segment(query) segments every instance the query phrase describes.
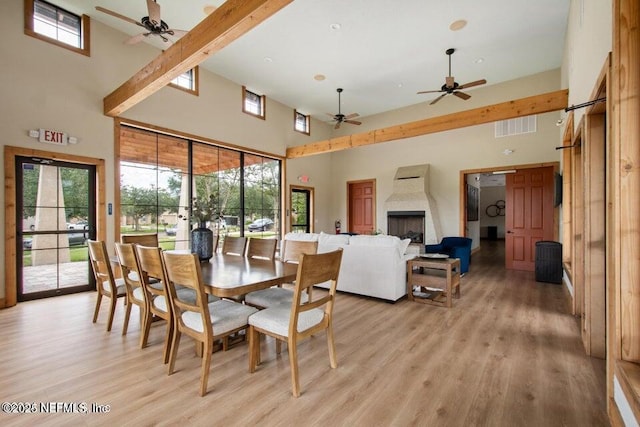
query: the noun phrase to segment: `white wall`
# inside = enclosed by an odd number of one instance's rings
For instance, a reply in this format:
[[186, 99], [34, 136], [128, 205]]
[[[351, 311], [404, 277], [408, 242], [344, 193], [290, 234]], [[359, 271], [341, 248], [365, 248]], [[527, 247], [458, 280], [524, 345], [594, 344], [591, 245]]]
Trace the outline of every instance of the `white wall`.
[[[459, 225], [460, 217], [459, 195], [461, 170], [532, 163], [559, 161], [560, 155], [555, 148], [560, 137], [560, 130], [555, 124], [559, 113], [555, 112], [538, 115], [538, 131], [534, 133], [495, 139], [493, 124], [487, 124], [378, 144], [332, 153], [331, 158], [332, 215], [346, 224], [347, 203], [346, 181], [376, 178], [377, 188], [377, 223], [375, 229], [387, 230], [386, 218], [383, 208], [384, 201], [391, 194], [393, 178], [398, 167], [428, 163], [430, 167], [430, 193], [436, 200], [443, 235], [460, 235]], [[355, 131], [361, 132], [428, 117], [435, 116], [552, 91], [560, 90], [560, 70], [553, 70], [517, 80], [471, 90], [472, 98], [467, 102], [454, 97], [446, 97], [434, 107], [423, 103], [379, 115], [362, 118], [363, 125]], [[506, 156], [502, 153], [507, 148], [514, 150], [513, 154]]]
[[[84, 56], [25, 35], [23, 29], [23, 1], [2, 1], [0, 19], [3, 34], [0, 44], [0, 144], [100, 158], [106, 161], [106, 202], [114, 202], [114, 120], [102, 114], [103, 98], [114, 90], [159, 54], [158, 50], [143, 43], [133, 46], [122, 45], [126, 36], [95, 21], [91, 21], [91, 57]], [[122, 116], [150, 124], [235, 145], [240, 145], [284, 157], [287, 146], [329, 137], [331, 127], [321, 122], [312, 120], [312, 136], [293, 131], [293, 109], [267, 98], [267, 120], [257, 119], [241, 112], [241, 85], [200, 69], [200, 96], [196, 96], [168, 87], [164, 88], [128, 111]], [[316, 211], [319, 218], [331, 218], [325, 180], [329, 165], [328, 157], [319, 157], [301, 162], [290, 175], [297, 176], [296, 170], [302, 168], [318, 182]], [[28, 130], [40, 128], [54, 129], [65, 132], [80, 139], [79, 144], [62, 147], [40, 143], [26, 135]], [[109, 245], [114, 239], [116, 220], [112, 217], [107, 222], [107, 241]], [[4, 239], [0, 239], [0, 252], [4, 253]], [[5, 296], [4, 286], [0, 286], [0, 299]], [[0, 267], [0, 277], [4, 277], [4, 262]], [[4, 210], [0, 210], [0, 221], [4, 222]], [[4, 198], [4, 186], [1, 187], [0, 198]]]

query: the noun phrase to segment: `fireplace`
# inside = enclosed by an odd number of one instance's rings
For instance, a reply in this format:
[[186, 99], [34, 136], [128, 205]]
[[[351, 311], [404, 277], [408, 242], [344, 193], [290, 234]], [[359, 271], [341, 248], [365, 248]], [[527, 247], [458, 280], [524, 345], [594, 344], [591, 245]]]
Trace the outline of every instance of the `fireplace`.
[[387, 218], [388, 230], [387, 234], [399, 237], [401, 239], [411, 239], [411, 243], [424, 244], [425, 218], [425, 211], [387, 211]]

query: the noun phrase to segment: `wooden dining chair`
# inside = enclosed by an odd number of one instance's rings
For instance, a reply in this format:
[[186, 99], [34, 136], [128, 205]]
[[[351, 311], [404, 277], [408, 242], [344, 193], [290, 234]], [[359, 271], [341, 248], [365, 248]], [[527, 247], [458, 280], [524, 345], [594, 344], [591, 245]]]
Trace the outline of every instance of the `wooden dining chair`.
[[134, 245], [132, 244], [124, 244], [116, 242], [115, 247], [125, 286], [127, 297], [127, 302], [122, 334], [126, 336], [132, 307], [134, 305], [139, 306], [141, 331], [140, 338], [140, 348], [143, 348], [146, 341], [145, 333], [145, 327], [149, 313], [149, 299], [143, 283], [143, 279], [144, 275], [141, 271]]
[[[278, 286], [251, 292], [246, 294], [244, 299], [245, 303], [260, 308], [269, 308], [281, 304], [290, 305], [293, 298], [293, 290]], [[298, 263], [301, 254], [315, 254], [317, 251], [317, 242], [307, 241], [302, 241], [284, 240], [281, 261], [289, 263]], [[310, 287], [302, 297], [304, 303], [310, 297], [312, 287]]]
[[[207, 296], [204, 289], [200, 264], [195, 254], [184, 254], [163, 252], [168, 278], [168, 289], [175, 317], [175, 326], [171, 348], [168, 371], [169, 376], [174, 372], [175, 362], [182, 333], [186, 334], [202, 345], [202, 369], [200, 387], [200, 396], [206, 394], [214, 341], [221, 339], [239, 331], [247, 328], [249, 316], [257, 312], [255, 308], [231, 301], [223, 300], [207, 303]], [[176, 289], [177, 284], [193, 290], [196, 296], [195, 301], [185, 300]]]
[[158, 233], [148, 233], [144, 234], [121, 234], [121, 243], [125, 243], [138, 244], [143, 246], [154, 247], [159, 247], [158, 237]]
[[275, 258], [275, 253], [276, 249], [277, 241], [276, 239], [249, 238], [247, 248], [247, 257], [252, 258], [262, 258], [272, 260]]
[[87, 240], [91, 264], [95, 276], [97, 293], [96, 305], [93, 318], [93, 323], [96, 323], [98, 316], [103, 296], [110, 299], [109, 314], [107, 324], [107, 331], [111, 331], [117, 300], [119, 297], [126, 297], [126, 292], [124, 280], [120, 278], [115, 279], [104, 241]]
[[162, 249], [158, 247], [154, 247], [135, 245], [136, 252], [138, 257], [140, 268], [142, 283], [149, 299], [149, 311], [144, 323], [143, 332], [143, 338], [141, 342], [141, 348], [147, 347], [151, 324], [154, 316], [166, 321], [166, 333], [164, 342], [163, 359], [163, 363], [168, 363], [173, 333], [174, 323], [167, 285], [167, 277], [162, 255]]
[[[260, 334], [270, 335], [280, 342], [287, 342], [291, 373], [292, 387], [292, 394], [297, 398], [300, 394], [297, 347], [299, 341], [325, 330], [328, 344], [330, 364], [331, 368], [337, 368], [337, 362], [332, 325], [336, 289], [342, 256], [342, 248], [332, 252], [317, 254], [305, 254], [301, 255], [297, 273], [292, 304], [288, 306], [280, 305], [262, 310], [249, 317], [249, 373], [254, 373], [260, 361]], [[302, 293], [311, 286], [330, 280], [329, 292], [320, 298], [303, 302]]]
[[225, 236], [222, 249], [222, 254], [230, 254], [235, 255], [244, 256], [247, 244], [247, 238], [243, 237]]

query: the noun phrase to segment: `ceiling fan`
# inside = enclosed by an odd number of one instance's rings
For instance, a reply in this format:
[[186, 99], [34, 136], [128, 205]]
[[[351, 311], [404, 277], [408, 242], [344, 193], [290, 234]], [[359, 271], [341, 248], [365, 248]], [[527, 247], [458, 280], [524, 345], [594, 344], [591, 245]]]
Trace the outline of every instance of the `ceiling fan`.
[[439, 93], [444, 92], [444, 93], [432, 101], [430, 105], [434, 104], [448, 94], [452, 94], [464, 100], [468, 100], [471, 96], [459, 90], [466, 89], [487, 83], [485, 79], [478, 80], [461, 85], [458, 84], [451, 75], [451, 56], [455, 51], [455, 49], [451, 48], [445, 51], [449, 58], [449, 75], [445, 78], [445, 83], [440, 90], [421, 91], [416, 94], [433, 93]]
[[125, 16], [118, 13], [96, 5], [96, 10], [107, 14], [144, 28], [147, 32], [136, 35], [126, 40], [125, 43], [130, 45], [135, 44], [141, 41], [146, 37], [153, 35], [160, 37], [165, 42], [170, 42], [166, 35], [180, 37], [187, 33], [187, 31], [174, 29], [170, 29], [167, 23], [161, 19], [160, 10], [160, 5], [154, 0], [146, 0], [147, 3], [148, 15], [143, 17], [138, 21]]
[[343, 90], [342, 88], [337, 88], [338, 95], [338, 99], [339, 103], [338, 108], [338, 114], [325, 113], [332, 118], [332, 120], [336, 122], [334, 129], [339, 129], [342, 123], [347, 123], [355, 125], [361, 125], [361, 122], [353, 120], [351, 119], [358, 117], [359, 115], [358, 113], [354, 113], [347, 115], [341, 113], [341, 94]]

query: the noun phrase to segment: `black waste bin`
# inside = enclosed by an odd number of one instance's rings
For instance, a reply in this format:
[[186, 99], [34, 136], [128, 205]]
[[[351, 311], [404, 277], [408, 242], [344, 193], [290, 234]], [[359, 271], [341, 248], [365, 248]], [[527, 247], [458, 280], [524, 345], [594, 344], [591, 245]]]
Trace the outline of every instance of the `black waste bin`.
[[535, 280], [541, 282], [546, 282], [560, 284], [562, 283], [562, 247], [561, 243], [552, 241], [539, 241], [536, 243], [535, 264]]

